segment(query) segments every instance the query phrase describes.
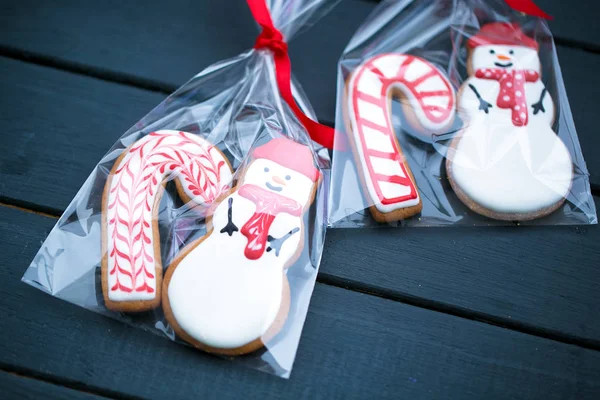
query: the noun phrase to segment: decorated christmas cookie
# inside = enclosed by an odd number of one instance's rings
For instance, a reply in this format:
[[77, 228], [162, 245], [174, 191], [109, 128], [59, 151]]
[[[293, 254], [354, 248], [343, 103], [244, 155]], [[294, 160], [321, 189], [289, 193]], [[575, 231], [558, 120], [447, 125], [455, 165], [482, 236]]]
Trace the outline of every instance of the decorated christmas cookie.
[[309, 148], [285, 138], [277, 138], [254, 150], [251, 162], [240, 174], [238, 184], [233, 190], [216, 201], [209, 212], [207, 234], [184, 249], [168, 269], [163, 282], [163, 307], [166, 317], [178, 336], [202, 350], [227, 355], [244, 354], [258, 349], [281, 329], [288, 314], [290, 303], [289, 285], [285, 271], [299, 256], [303, 247], [306, 233], [303, 226], [303, 216], [313, 201], [321, 177]]
[[428, 61], [412, 55], [390, 53], [376, 56], [368, 60], [356, 69], [349, 80], [347, 94], [350, 141], [357, 161], [359, 173], [365, 187], [367, 200], [372, 204], [370, 208], [374, 218], [380, 222], [404, 219], [421, 211], [422, 203], [413, 175], [407, 163], [395, 134], [391, 119], [391, 98], [396, 96], [401, 102], [404, 115], [413, 128], [427, 134], [443, 132], [453, 123], [455, 111], [455, 96], [453, 88], [443, 73]]
[[108, 178], [103, 195], [103, 227], [102, 289], [107, 308], [117, 311], [143, 311], [157, 307], [161, 300], [162, 267], [157, 212], [166, 181], [175, 179], [179, 194], [184, 201], [190, 201], [206, 208], [231, 184], [232, 170], [225, 156], [216, 148], [199, 136], [179, 131], [164, 130], [151, 133], [134, 143], [118, 158]]
[[570, 189], [573, 173], [572, 161], [565, 145], [551, 128], [555, 114], [555, 108], [551, 97], [541, 79], [541, 68], [538, 52], [538, 42], [525, 35], [517, 24], [492, 23], [482, 27], [480, 31], [467, 42], [470, 53], [467, 61], [469, 77], [459, 91], [458, 110], [464, 122], [464, 127], [453, 141], [448, 152], [446, 165], [450, 182], [458, 197], [470, 208], [476, 212], [492, 218], [506, 220], [529, 220], [549, 214], [558, 208], [564, 201]]

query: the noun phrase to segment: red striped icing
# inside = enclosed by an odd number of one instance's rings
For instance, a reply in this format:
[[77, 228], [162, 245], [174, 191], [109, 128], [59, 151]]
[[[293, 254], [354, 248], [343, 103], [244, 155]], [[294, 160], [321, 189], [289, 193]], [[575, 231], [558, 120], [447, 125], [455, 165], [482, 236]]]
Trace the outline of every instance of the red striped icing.
[[171, 178], [177, 178], [185, 194], [199, 204], [207, 206], [218, 197], [231, 180], [231, 170], [220, 152], [200, 137], [180, 131], [158, 131], [150, 134], [136, 142], [129, 148], [112, 174], [106, 201], [107, 243], [109, 297], [118, 300], [129, 299], [133, 300], [153, 298], [156, 289], [155, 260], [154, 243], [152, 221], [154, 217], [154, 203], [164, 181]]
[[[430, 123], [442, 125], [452, 121], [455, 110], [455, 95], [452, 87], [444, 75], [433, 65], [425, 60], [414, 56], [401, 54], [383, 54], [375, 57], [362, 64], [354, 74], [351, 86], [351, 106], [353, 111], [352, 120], [353, 128], [358, 135], [357, 145], [361, 147], [362, 158], [364, 171], [371, 179], [379, 204], [388, 205], [398, 204], [398, 208], [411, 205], [418, 197], [416, 185], [411, 179], [406, 165], [395, 137], [395, 133], [391, 121], [391, 106], [388, 94], [392, 86], [396, 85], [404, 94], [413, 96], [418, 102], [418, 107], [422, 112], [422, 116], [417, 115], [417, 119], [425, 117]], [[370, 149], [367, 146], [365, 128], [375, 129], [384, 135], [390, 142], [391, 152]], [[377, 98], [372, 94], [361, 92], [358, 87], [362, 79], [372, 79], [372, 73], [369, 78], [364, 78], [365, 71], [370, 71], [376, 75], [381, 86], [381, 92]], [[397, 162], [403, 176], [382, 173], [382, 171], [375, 171], [371, 157]], [[380, 182], [385, 182], [397, 184], [410, 188], [410, 192], [406, 195], [391, 197], [386, 197], [381, 190]], [[379, 110], [384, 120], [384, 125], [380, 125], [361, 115], [359, 100]], [[387, 57], [396, 58], [402, 57], [402, 60], [392, 74], [385, 74], [382, 69], [377, 67], [377, 61]], [[417, 76], [413, 81], [409, 81], [406, 77], [409, 67], [416, 59], [427, 65], [428, 71]], [[432, 90], [418, 90], [417, 86], [437, 77], [441, 78], [443, 87]], [[446, 98], [446, 106], [442, 107], [424, 102], [432, 96]], [[407, 202], [411, 204], [402, 205]]]

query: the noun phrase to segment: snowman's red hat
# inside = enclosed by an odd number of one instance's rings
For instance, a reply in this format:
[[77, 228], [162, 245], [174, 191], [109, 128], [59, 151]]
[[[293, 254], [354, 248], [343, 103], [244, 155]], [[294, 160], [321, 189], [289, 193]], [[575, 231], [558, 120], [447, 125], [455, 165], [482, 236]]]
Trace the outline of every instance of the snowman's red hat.
[[298, 172], [306, 176], [314, 182], [318, 180], [320, 172], [314, 165], [314, 159], [311, 150], [305, 145], [300, 144], [286, 138], [276, 138], [257, 148], [253, 152], [253, 159], [266, 159]]
[[475, 48], [482, 45], [504, 45], [523, 46], [531, 48], [537, 51], [539, 48], [538, 42], [525, 34], [517, 23], [494, 22], [482, 26], [479, 32], [468, 40], [468, 48]]

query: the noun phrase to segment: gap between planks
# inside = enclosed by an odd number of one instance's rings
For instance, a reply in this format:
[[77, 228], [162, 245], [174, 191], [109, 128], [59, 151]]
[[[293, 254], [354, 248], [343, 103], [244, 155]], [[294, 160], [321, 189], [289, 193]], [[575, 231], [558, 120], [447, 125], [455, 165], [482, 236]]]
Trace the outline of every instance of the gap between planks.
[[[0, 45], [0, 56], [33, 64], [47, 67], [84, 76], [95, 78], [100, 80], [124, 85], [168, 95], [177, 90], [178, 86], [164, 82], [140, 77], [133, 74], [120, 72], [109, 69], [96, 67], [88, 64], [65, 60], [60, 58], [46, 55], [42, 53], [29, 51], [6, 45]], [[573, 39], [558, 37], [554, 37], [555, 44], [591, 53], [600, 55], [600, 45], [585, 42]], [[320, 121], [324, 124], [332, 126], [332, 123], [328, 121]]]
[[[4, 45], [0, 45], [0, 57], [3, 57], [78, 75], [97, 79], [103, 81], [122, 85], [162, 94], [169, 95], [176, 91], [178, 87], [170, 84], [153, 80], [138, 77], [134, 75], [91, 66], [86, 64], [63, 60], [59, 58], [48, 56], [40, 53], [27, 51]], [[25, 209], [30, 212], [36, 211], [42, 214], [49, 214], [49, 216], [60, 215], [61, 212], [51, 208], [45, 208], [35, 205], [23, 202], [22, 205], [13, 204]], [[563, 43], [569, 43], [569, 46], [588, 51], [593, 53], [600, 54], [600, 46], [590, 45], [572, 40], [567, 39], [561, 40]], [[592, 195], [600, 196], [600, 186], [590, 182], [591, 188]], [[11, 200], [4, 196], [0, 196], [0, 204], [10, 205]], [[319, 122], [330, 127], [335, 127], [334, 121], [320, 120]]]
[[[509, 318], [505, 318], [471, 310], [424, 298], [398, 293], [388, 289], [381, 288], [361, 282], [352, 280], [339, 278], [328, 274], [319, 273], [317, 277], [317, 283], [366, 294], [425, 309], [454, 316], [455, 317], [479, 322], [558, 342], [600, 352], [600, 341], [580, 338], [557, 331], [537, 327], [532, 325], [514, 321]], [[60, 217], [61, 212], [28, 204], [12, 204], [3, 197], [0, 201], [0, 207], [6, 207], [55, 219]]]
[[82, 63], [65, 60], [40, 53], [28, 51], [5, 45], [0, 45], [0, 56], [15, 60], [46, 67], [75, 74], [98, 79], [104, 81], [119, 84], [168, 95], [177, 90], [178, 86], [154, 80], [139, 77], [135, 75], [92, 66]]
[[138, 397], [129, 395], [129, 394], [118, 392], [114, 392], [109, 390], [93, 387], [68, 379], [55, 377], [49, 374], [40, 373], [32, 370], [6, 365], [8, 364], [0, 363], [0, 371], [26, 379], [30, 379], [49, 384], [59, 386], [80, 392], [102, 397], [107, 398], [115, 398], [131, 400], [141, 399]]
[[[161, 94], [170, 95], [178, 89], [178, 86], [154, 80], [139, 77], [135, 75], [92, 66], [82, 63], [69, 61], [39, 53], [23, 50], [9, 46], [4, 45], [0, 45], [0, 57], [4, 57], [10, 59], [45, 67], [82, 76], [93, 78], [103, 81], [123, 85]], [[333, 121], [319, 120], [320, 123], [331, 127], [335, 126]]]

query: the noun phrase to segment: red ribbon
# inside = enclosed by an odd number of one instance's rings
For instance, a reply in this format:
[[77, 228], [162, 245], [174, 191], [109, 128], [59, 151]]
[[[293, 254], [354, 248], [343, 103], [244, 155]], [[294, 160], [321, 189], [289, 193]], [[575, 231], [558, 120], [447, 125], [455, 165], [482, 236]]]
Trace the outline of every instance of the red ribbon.
[[[268, 49], [273, 52], [276, 71], [276, 80], [282, 97], [287, 103], [308, 132], [311, 138], [316, 142], [329, 149], [333, 148], [335, 130], [329, 127], [323, 125], [307, 117], [298, 106], [293, 96], [291, 88], [291, 62], [288, 53], [288, 47], [281, 33], [274, 25], [269, 11], [264, 0], [247, 0], [247, 3], [253, 16], [262, 29], [254, 45], [254, 49]], [[531, 0], [505, 0], [510, 7], [528, 15], [548, 19], [553, 19], [542, 10]]]
[[533, 0], [504, 0], [508, 5], [515, 10], [526, 14], [532, 16], [547, 19], [552, 21], [553, 17], [543, 11], [540, 7], [535, 4]]
[[308, 132], [311, 138], [316, 142], [329, 149], [333, 149], [334, 135], [334, 129], [323, 125], [307, 117], [299, 107], [294, 99], [291, 88], [291, 64], [288, 53], [288, 48], [280, 31], [275, 28], [268, 9], [264, 0], [246, 0], [253, 16], [262, 29], [254, 45], [254, 49], [269, 49], [274, 53], [274, 57], [276, 72], [276, 80], [282, 97], [287, 103]]

